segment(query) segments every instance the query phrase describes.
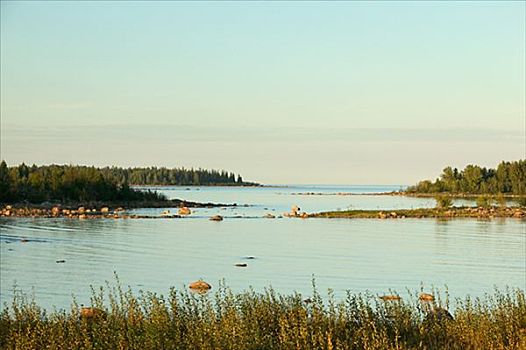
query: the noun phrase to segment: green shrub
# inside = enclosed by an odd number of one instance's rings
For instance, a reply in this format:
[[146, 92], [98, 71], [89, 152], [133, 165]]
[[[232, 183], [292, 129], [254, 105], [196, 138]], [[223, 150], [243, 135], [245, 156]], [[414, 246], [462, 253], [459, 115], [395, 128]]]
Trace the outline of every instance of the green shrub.
[[482, 195], [476, 198], [476, 205], [479, 207], [485, 208], [489, 208], [490, 207], [492, 203], [492, 199], [488, 196]]
[[526, 197], [522, 197], [518, 199], [517, 200], [517, 204], [522, 207], [526, 207]]
[[500, 193], [496, 195], [495, 202], [501, 207], [506, 207], [507, 204], [506, 199], [502, 193]]
[[453, 202], [451, 198], [452, 197], [450, 197], [446, 195], [440, 195], [442, 196], [437, 196], [435, 197], [436, 203], [436, 207], [440, 209], [445, 209], [451, 207]]

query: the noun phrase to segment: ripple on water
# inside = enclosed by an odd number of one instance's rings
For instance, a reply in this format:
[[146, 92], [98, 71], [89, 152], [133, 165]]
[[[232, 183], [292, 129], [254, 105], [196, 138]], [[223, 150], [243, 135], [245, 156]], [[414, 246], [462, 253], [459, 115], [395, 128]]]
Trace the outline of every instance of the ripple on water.
[[[377, 220], [281, 219], [224, 220], [220, 223], [210, 222], [205, 215], [201, 218], [174, 220], [118, 220], [18, 219], [0, 219], [1, 303], [11, 300], [14, 281], [26, 292], [34, 287], [36, 298], [46, 306], [68, 307], [73, 293], [82, 301], [89, 301], [90, 285], [98, 286], [114, 279], [113, 271], [117, 272], [123, 284], [165, 294], [171, 285], [180, 287], [202, 277], [214, 285], [222, 279], [235, 290], [243, 290], [251, 286], [260, 291], [272, 284], [279, 292], [288, 293], [294, 290], [307, 294], [311, 294], [311, 279], [314, 274], [320, 292], [332, 287], [337, 296], [343, 296], [346, 290], [384, 293], [391, 289], [401, 292], [419, 289], [421, 285], [448, 286], [452, 296], [481, 295], [497, 286], [523, 287], [526, 283], [525, 265], [526, 225], [524, 221], [512, 220], [498, 221], [452, 220], [445, 222], [429, 219]], [[254, 260], [244, 260], [248, 266], [242, 270], [233, 266], [246, 256], [256, 256]], [[64, 259], [66, 263], [56, 264], [58, 259]], [[22, 238], [30, 241], [22, 244]]]

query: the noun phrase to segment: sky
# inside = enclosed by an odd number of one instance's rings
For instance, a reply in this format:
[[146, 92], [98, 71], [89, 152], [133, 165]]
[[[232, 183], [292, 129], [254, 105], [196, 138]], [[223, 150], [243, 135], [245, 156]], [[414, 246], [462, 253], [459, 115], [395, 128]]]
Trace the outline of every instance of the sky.
[[495, 167], [500, 161], [526, 158], [526, 49], [526, 2], [508, 2], [389, 2], [385, 1], [321, 2], [131, 2], [1, 1], [0, 31], [0, 127], [0, 156], [11, 165], [22, 163], [186, 167], [222, 169], [242, 174], [245, 180], [271, 184], [411, 184], [421, 179], [435, 178], [446, 165], [462, 168], [469, 163]]

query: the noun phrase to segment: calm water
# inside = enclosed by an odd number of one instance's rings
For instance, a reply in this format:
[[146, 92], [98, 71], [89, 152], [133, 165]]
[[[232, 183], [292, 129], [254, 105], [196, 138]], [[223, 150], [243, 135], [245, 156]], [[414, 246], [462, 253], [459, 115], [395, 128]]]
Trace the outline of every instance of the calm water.
[[[279, 188], [164, 188], [158, 189], [170, 197], [199, 201], [245, 204], [249, 207], [200, 209], [187, 218], [177, 219], [141, 220], [0, 219], [1, 302], [11, 301], [13, 286], [26, 292], [34, 291], [36, 300], [45, 307], [68, 308], [74, 294], [79, 303], [89, 304], [90, 284], [97, 286], [113, 280], [114, 270], [123, 284], [135, 290], [145, 290], [166, 293], [171, 285], [181, 289], [190, 282], [202, 278], [215, 285], [223, 278], [233, 290], [240, 291], [252, 286], [258, 291], [270, 285], [280, 292], [287, 293], [294, 290], [310, 295], [313, 274], [321, 291], [332, 288], [337, 296], [342, 296], [345, 290], [383, 293], [393, 289], [403, 293], [406, 289], [417, 290], [420, 286], [444, 288], [446, 284], [452, 296], [479, 295], [506, 286], [526, 288], [526, 221], [515, 219], [483, 221], [477, 220], [461, 220], [439, 221], [432, 219], [376, 220], [318, 219], [263, 219], [265, 213], [282, 213], [295, 204], [308, 212], [349, 208], [388, 209], [434, 206], [434, 200], [385, 196], [307, 196], [291, 194], [301, 192], [376, 192], [394, 189], [399, 187], [309, 187]], [[207, 219], [210, 214], [222, 214], [226, 219], [221, 222], [212, 222]], [[135, 211], [159, 214], [163, 209], [141, 209]], [[234, 267], [239, 262], [247, 262], [248, 268]], [[247, 256], [255, 256], [255, 260], [243, 260]], [[66, 263], [55, 263], [63, 259]]]

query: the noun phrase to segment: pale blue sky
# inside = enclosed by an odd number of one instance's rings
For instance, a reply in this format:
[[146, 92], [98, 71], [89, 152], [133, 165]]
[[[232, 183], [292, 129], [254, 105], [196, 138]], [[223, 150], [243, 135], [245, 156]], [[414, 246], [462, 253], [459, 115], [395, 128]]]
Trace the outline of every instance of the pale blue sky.
[[223, 168], [243, 174], [247, 179], [269, 183], [411, 183], [422, 177], [435, 177], [446, 164], [462, 167], [470, 162], [494, 167], [499, 161], [525, 158], [525, 2], [88, 2], [1, 2], [1, 157], [12, 164], [24, 161], [39, 164], [48, 162], [132, 166], [148, 165]]

